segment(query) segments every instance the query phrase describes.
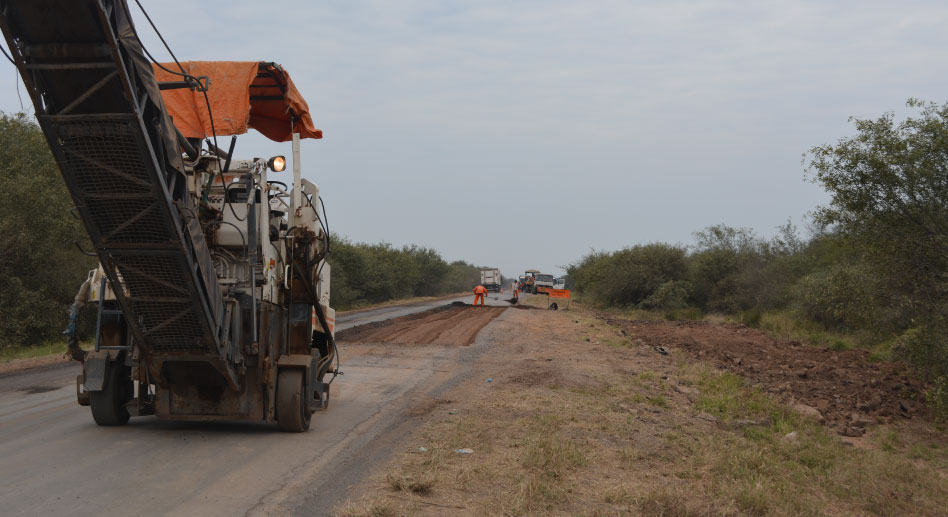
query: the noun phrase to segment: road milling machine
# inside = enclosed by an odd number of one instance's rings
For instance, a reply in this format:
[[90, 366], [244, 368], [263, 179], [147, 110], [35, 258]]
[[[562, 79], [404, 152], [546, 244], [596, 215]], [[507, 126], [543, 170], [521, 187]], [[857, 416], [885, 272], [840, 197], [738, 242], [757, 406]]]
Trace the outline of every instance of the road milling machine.
[[[329, 305], [329, 228], [319, 189], [301, 175], [300, 139], [323, 136], [313, 125], [306, 103], [282, 66], [267, 62], [155, 62], [139, 40], [126, 0], [0, 0], [0, 25], [8, 49], [34, 104], [37, 117], [75, 204], [73, 214], [84, 223], [99, 263], [77, 294], [66, 333], [71, 357], [83, 363], [76, 390], [80, 404], [89, 406], [98, 425], [123, 425], [133, 416], [153, 415], [168, 420], [236, 420], [277, 424], [283, 430], [299, 432], [308, 430], [313, 412], [327, 409], [331, 380], [339, 373], [333, 310]], [[276, 142], [292, 142], [292, 185], [278, 179], [288, 164], [285, 157], [234, 159], [235, 136], [253, 128]], [[92, 351], [78, 345], [75, 325], [82, 305], [95, 303], [95, 342]], [[217, 146], [217, 138], [232, 134], [227, 151]]]

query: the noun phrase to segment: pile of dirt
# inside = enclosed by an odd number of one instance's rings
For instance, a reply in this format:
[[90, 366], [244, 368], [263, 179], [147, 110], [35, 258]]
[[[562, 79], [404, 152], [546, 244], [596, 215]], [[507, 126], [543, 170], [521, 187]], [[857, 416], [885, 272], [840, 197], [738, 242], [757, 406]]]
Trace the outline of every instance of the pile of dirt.
[[476, 307], [460, 302], [455, 302], [449, 305], [426, 311], [380, 322], [358, 326], [336, 333], [336, 340], [342, 342], [355, 342], [412, 345], [469, 345], [473, 343], [479, 330], [508, 308], [490, 306]]
[[[803, 404], [819, 411], [815, 416], [842, 432], [871, 420], [884, 421], [897, 417], [908, 418], [923, 412], [925, 408], [921, 401], [925, 385], [909, 376], [905, 365], [886, 362], [870, 362], [866, 350], [835, 350], [807, 346], [798, 342], [774, 340], [761, 331], [738, 324], [722, 324], [693, 321], [669, 322], [618, 320], [604, 317], [609, 324], [616, 326], [636, 343], [668, 349], [675, 348], [737, 374], [791, 404]], [[810, 411], [804, 406], [800, 411]]]

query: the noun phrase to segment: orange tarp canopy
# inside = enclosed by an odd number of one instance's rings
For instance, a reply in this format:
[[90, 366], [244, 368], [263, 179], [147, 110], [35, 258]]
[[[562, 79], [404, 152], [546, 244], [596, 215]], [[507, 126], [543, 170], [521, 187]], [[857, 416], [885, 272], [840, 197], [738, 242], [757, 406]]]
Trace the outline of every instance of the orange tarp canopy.
[[[280, 142], [291, 140], [293, 132], [299, 132], [302, 138], [322, 138], [322, 131], [315, 128], [307, 104], [287, 73], [278, 64], [265, 62], [213, 61], [187, 61], [180, 64], [187, 73], [196, 77], [206, 76], [209, 80], [207, 94], [211, 109], [214, 131], [218, 135], [244, 134], [252, 127], [272, 140]], [[186, 138], [203, 138], [212, 136], [212, 126], [203, 92], [185, 88], [162, 90], [162, 97], [176, 127]], [[166, 72], [161, 67], [177, 72], [181, 69], [174, 63], [162, 63], [161, 66], [153, 65], [157, 80], [161, 82], [183, 81], [182, 76]]]

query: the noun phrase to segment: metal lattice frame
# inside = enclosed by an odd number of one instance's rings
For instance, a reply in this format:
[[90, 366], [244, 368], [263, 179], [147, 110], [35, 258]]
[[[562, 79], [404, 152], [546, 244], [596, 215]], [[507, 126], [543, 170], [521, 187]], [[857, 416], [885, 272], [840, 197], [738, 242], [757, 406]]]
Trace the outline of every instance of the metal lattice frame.
[[222, 295], [202, 231], [190, 209], [178, 210], [180, 206], [189, 207], [177, 141], [170, 135], [173, 128], [164, 108], [150, 65], [144, 59], [124, 0], [0, 0], [0, 27], [35, 106], [38, 119], [112, 287], [116, 297], [137, 343], [159, 369], [161, 359], [204, 359], [214, 363], [232, 385], [236, 385], [234, 366], [227, 358], [234, 355], [220, 338], [224, 325]]

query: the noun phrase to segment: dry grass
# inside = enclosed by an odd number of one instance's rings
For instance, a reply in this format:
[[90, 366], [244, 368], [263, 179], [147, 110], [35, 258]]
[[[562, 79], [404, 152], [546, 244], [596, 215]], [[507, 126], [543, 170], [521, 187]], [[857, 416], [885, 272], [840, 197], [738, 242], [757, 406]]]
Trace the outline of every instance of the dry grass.
[[[374, 484], [375, 492], [362, 502], [339, 509], [342, 515], [533, 515], [537, 514], [598, 515], [930, 515], [948, 515], [948, 442], [944, 434], [919, 421], [903, 427], [875, 427], [858, 447], [848, 445], [819, 425], [799, 417], [761, 391], [745, 385], [741, 378], [674, 354], [665, 358], [646, 348], [622, 344], [621, 334], [576, 305], [571, 312], [514, 311], [516, 315], [496, 322], [499, 333], [510, 336], [509, 345], [496, 348], [482, 368], [495, 373], [493, 386], [478, 382], [462, 386], [452, 395], [458, 414], [438, 410]], [[473, 455], [454, 453], [457, 448], [474, 449]], [[698, 390], [686, 396], [676, 385]]]

